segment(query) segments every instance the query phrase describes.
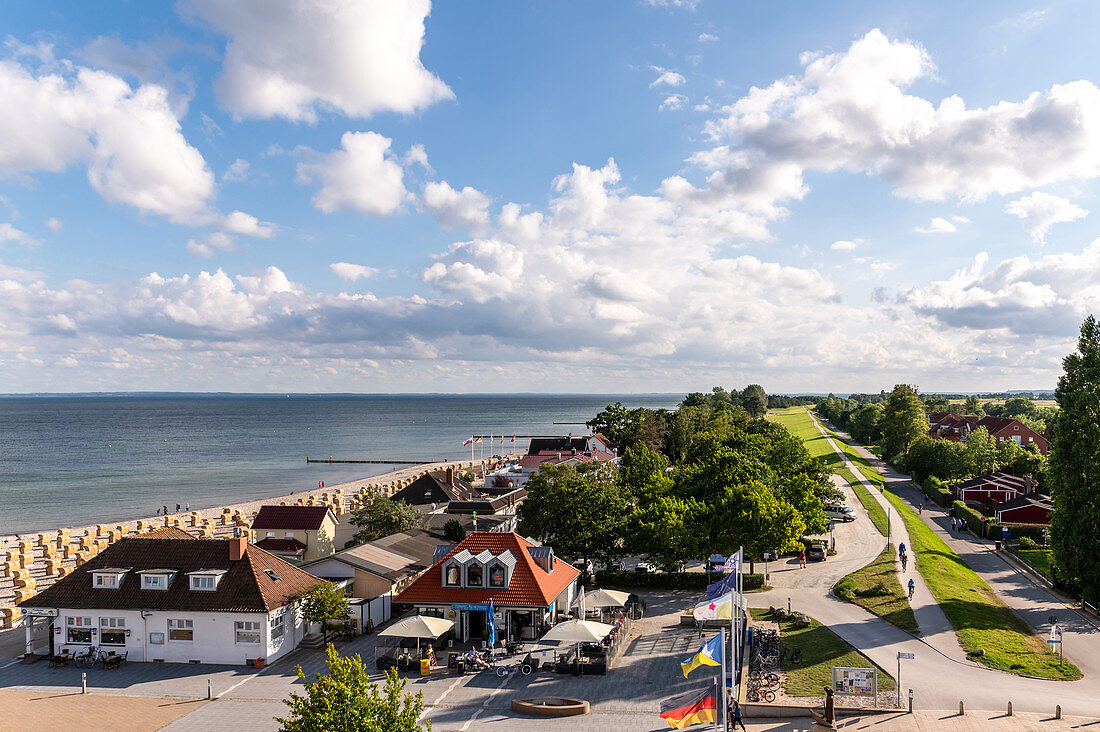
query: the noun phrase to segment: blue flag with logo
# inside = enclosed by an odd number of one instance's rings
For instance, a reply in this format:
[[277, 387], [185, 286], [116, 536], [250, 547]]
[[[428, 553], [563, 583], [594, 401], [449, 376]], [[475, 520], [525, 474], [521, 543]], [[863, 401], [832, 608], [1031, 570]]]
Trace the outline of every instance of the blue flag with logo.
[[706, 591], [706, 599], [711, 600], [728, 593], [736, 589], [737, 573], [730, 573], [714, 583], [707, 586]]
[[495, 645], [496, 639], [496, 632], [493, 602], [491, 598], [488, 603], [488, 607], [486, 613], [487, 617], [488, 635], [488, 647], [491, 648]]

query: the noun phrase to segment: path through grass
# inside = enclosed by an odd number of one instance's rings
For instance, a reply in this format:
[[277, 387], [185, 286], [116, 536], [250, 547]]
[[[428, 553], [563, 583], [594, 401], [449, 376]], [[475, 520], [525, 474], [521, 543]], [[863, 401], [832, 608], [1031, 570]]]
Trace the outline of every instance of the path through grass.
[[870, 492], [855, 476], [846, 466], [837, 471], [840, 476], [845, 478], [868, 513], [870, 519], [881, 535], [887, 536], [889, 523], [887, 514], [881, 504], [872, 496]]
[[918, 570], [955, 630], [961, 646], [969, 654], [984, 648], [984, 655], [976, 658], [981, 664], [1010, 673], [1059, 680], [1074, 680], [1082, 677], [1080, 670], [1070, 663], [1060, 665], [1056, 654], [1050, 652], [1040, 638], [1034, 635], [1028, 625], [1000, 600], [989, 586], [899, 497], [887, 491], [886, 496], [905, 522]]
[[919, 635], [919, 628], [913, 612], [897, 575], [894, 561], [895, 549], [892, 544], [888, 544], [878, 558], [863, 568], [845, 577], [833, 587], [834, 593], [842, 599], [860, 606], [896, 626], [914, 635]]
[[823, 436], [814, 424], [810, 416], [800, 406], [783, 409], [768, 413], [768, 418], [785, 426], [792, 434], [801, 439], [811, 456], [819, 458], [832, 467], [838, 467], [843, 464], [843, 460], [830, 446], [825, 436]]
[[[821, 696], [823, 687], [832, 685], [832, 666], [867, 668], [876, 666], [873, 662], [826, 627], [813, 619], [809, 628], [797, 628], [793, 621], [782, 621], [772, 617], [769, 609], [750, 609], [754, 619], [773, 620], [779, 623], [782, 641], [802, 651], [803, 660], [794, 666], [785, 661], [781, 663], [781, 670], [784, 674], [784, 689], [788, 696], [803, 697]], [[880, 693], [896, 690], [896, 683], [893, 677], [879, 667], [878, 686]]]

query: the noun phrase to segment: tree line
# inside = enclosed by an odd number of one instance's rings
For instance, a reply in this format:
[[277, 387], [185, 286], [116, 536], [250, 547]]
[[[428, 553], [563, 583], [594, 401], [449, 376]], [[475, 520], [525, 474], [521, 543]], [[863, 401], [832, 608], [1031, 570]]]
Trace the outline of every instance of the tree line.
[[666, 570], [675, 570], [688, 561], [715, 553], [728, 554], [743, 545], [756, 558], [766, 549], [788, 550], [798, 546], [803, 535], [825, 532], [824, 502], [841, 499], [823, 464], [810, 456], [801, 441], [780, 425], [763, 419], [768, 399], [761, 388], [751, 386], [738, 393], [716, 387], [710, 394], [690, 393], [675, 411], [627, 410], [619, 403], [606, 407], [587, 424], [613, 442], [622, 455], [618, 466], [606, 462], [543, 467], [527, 481], [527, 497], [518, 509], [520, 533], [543, 540], [564, 556], [610, 563], [624, 556], [643, 555]]

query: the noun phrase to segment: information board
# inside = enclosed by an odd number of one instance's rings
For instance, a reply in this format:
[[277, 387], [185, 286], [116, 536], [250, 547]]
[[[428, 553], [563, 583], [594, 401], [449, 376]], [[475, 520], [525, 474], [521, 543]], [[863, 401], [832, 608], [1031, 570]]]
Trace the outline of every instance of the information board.
[[833, 688], [835, 693], [859, 696], [875, 696], [877, 689], [877, 669], [870, 668], [833, 667]]

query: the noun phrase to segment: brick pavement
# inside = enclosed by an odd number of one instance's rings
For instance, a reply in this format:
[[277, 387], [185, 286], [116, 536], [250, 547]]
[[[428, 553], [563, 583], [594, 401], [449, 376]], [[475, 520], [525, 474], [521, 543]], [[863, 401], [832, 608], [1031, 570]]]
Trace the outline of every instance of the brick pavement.
[[16, 732], [67, 729], [96, 730], [111, 730], [115, 732], [138, 732], [158, 729], [206, 704], [205, 700], [191, 700], [187, 701], [138, 697], [124, 697], [71, 693], [0, 691], [0, 732]]

